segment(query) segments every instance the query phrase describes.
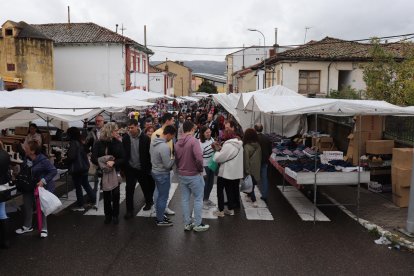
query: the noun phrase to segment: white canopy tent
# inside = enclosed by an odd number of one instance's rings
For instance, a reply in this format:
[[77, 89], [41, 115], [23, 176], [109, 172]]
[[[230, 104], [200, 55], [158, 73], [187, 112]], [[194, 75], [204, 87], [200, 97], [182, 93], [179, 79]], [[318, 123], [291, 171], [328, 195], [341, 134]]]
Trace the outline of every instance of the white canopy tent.
[[134, 89], [129, 91], [112, 94], [111, 96], [118, 98], [122, 98], [131, 100], [131, 99], [143, 101], [156, 101], [157, 99], [164, 98], [173, 100], [174, 98], [158, 93], [141, 90], [137, 89]]
[[246, 105], [254, 95], [265, 95], [272, 98], [277, 99], [280, 97], [306, 98], [294, 91], [282, 86], [279, 85], [252, 92], [236, 94], [233, 93], [228, 95], [222, 94], [213, 95], [215, 102], [220, 104], [236, 119], [243, 129], [253, 127], [255, 123], [260, 122], [263, 124], [264, 132], [275, 132], [288, 137], [296, 135], [298, 132], [307, 130], [306, 120], [300, 116], [295, 115], [293, 116], [286, 116], [280, 119], [276, 119], [270, 115], [262, 113], [260, 110], [249, 110], [244, 108]]

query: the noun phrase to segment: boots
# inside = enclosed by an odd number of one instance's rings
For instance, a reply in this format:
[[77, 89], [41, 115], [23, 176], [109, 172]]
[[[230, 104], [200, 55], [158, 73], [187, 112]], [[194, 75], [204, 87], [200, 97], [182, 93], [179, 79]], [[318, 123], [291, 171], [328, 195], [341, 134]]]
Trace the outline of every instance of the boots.
[[6, 224], [7, 219], [1, 219], [0, 222], [0, 248], [5, 249], [9, 248], [10, 246], [9, 239], [8, 241], [7, 235], [8, 237], [7, 228], [7, 222]]

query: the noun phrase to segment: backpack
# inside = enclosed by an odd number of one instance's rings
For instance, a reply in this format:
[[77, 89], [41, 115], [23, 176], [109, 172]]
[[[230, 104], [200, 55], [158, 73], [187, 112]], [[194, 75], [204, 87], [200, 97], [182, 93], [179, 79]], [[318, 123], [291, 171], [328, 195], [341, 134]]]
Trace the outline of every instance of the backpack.
[[17, 190], [22, 193], [30, 193], [34, 191], [34, 186], [35, 186], [32, 179], [32, 168], [24, 164], [21, 168], [21, 169], [15, 180], [12, 182], [16, 187]]

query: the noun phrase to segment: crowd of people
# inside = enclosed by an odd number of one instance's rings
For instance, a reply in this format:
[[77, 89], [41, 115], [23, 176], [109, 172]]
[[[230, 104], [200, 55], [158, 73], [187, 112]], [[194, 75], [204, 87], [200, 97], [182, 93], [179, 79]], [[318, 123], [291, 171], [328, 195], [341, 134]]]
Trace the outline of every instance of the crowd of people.
[[[267, 165], [271, 150], [271, 141], [262, 133], [263, 127], [259, 124], [243, 131], [235, 121], [218, 111], [216, 106], [209, 101], [203, 101], [196, 105], [182, 105], [178, 112], [169, 112], [163, 108], [157, 109], [157, 106], [142, 112], [132, 112], [127, 123], [105, 122], [103, 115], [95, 116], [95, 127], [83, 136], [78, 128], [70, 127], [67, 132], [69, 143], [65, 163], [71, 175], [77, 198], [73, 211], [83, 211], [97, 202], [102, 188], [104, 206], [105, 224], [119, 224], [120, 184], [125, 178], [126, 212], [123, 217], [128, 220], [134, 217], [134, 196], [136, 183], [141, 187], [145, 202], [144, 211], [155, 210], [157, 226], [173, 226], [171, 215], [176, 213], [168, 207], [169, 194], [173, 172], [176, 172], [181, 192], [181, 201], [184, 225], [184, 230], [200, 232], [208, 230], [210, 226], [202, 222], [202, 209], [216, 208], [213, 214], [218, 217], [235, 214], [240, 205], [239, 181], [250, 174], [254, 185], [252, 191], [246, 194], [246, 198], [257, 208], [254, 187], [261, 183], [262, 200], [266, 201], [268, 192], [267, 173]], [[44, 186], [49, 191], [54, 192], [53, 178], [56, 174], [56, 168], [42, 152], [38, 136], [32, 129], [22, 147], [23, 166], [29, 166], [32, 170], [33, 186]], [[32, 190], [23, 194], [24, 202], [24, 223], [15, 233], [22, 234], [33, 231], [32, 219], [34, 192]], [[0, 230], [2, 245], [6, 238], [2, 226], [5, 219], [4, 203], [0, 203]], [[211, 193], [216, 175], [218, 207], [210, 199]], [[8, 170], [9, 165], [2, 153], [2, 147], [0, 143], [0, 170]], [[91, 172], [89, 159], [95, 168], [93, 188], [89, 183], [88, 176]], [[48, 234], [45, 215], [40, 237], [45, 238]], [[86, 191], [88, 202], [85, 203], [82, 188]], [[0, 178], [2, 183], [10, 182], [9, 178]]]

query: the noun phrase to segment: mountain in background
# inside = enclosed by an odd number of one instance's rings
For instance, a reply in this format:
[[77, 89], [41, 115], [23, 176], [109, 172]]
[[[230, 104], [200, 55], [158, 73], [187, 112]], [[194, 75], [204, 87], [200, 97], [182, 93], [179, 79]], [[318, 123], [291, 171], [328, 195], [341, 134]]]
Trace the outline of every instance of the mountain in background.
[[[207, 73], [217, 75], [222, 75], [223, 77], [225, 70], [226, 72], [226, 65], [225, 61], [221, 62], [217, 61], [195, 60], [191, 61], [184, 61], [180, 60], [180, 62], [184, 62], [184, 66], [186, 66], [192, 69], [194, 74], [195, 73]], [[152, 65], [156, 65], [161, 63], [165, 61], [150, 61], [151, 66]]]

